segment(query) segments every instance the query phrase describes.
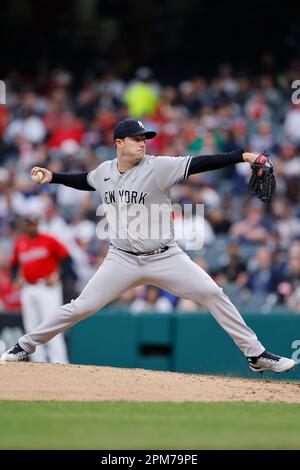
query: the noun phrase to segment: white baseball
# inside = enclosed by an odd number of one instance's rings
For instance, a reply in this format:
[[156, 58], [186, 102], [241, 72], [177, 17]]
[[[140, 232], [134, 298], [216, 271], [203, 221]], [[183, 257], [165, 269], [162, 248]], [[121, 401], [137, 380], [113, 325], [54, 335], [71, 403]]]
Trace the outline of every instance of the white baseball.
[[36, 174], [31, 176], [31, 177], [34, 182], [39, 183], [41, 182], [44, 176], [43, 172], [42, 171], [38, 171]]

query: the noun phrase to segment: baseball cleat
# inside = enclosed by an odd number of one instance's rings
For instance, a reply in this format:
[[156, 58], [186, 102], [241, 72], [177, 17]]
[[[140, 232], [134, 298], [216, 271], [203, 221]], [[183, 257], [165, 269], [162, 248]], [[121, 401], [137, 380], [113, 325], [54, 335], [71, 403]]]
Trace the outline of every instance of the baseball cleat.
[[264, 351], [260, 356], [256, 357], [247, 357], [249, 367], [252, 371], [257, 372], [271, 371], [279, 373], [288, 371], [294, 368], [296, 364], [294, 360], [283, 357], [278, 356], [268, 352]]
[[28, 357], [29, 353], [28, 353], [22, 349], [18, 343], [17, 344], [2, 354], [1, 358], [0, 359], [1, 361], [10, 362], [16, 362], [23, 361]]

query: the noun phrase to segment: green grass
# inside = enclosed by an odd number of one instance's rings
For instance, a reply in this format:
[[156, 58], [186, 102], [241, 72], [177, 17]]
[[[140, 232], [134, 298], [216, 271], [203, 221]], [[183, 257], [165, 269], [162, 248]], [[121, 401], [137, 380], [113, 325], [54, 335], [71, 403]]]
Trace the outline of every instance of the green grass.
[[0, 449], [179, 449], [300, 449], [300, 405], [294, 404], [221, 403], [143, 403], [121, 402], [25, 402], [0, 401]]

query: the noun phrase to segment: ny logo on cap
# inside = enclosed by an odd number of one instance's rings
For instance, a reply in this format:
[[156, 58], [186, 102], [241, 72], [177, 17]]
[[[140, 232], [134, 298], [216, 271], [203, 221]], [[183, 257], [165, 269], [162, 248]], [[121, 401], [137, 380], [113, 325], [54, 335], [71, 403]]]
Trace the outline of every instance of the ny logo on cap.
[[142, 122], [138, 120], [139, 121], [137, 121], [139, 125], [143, 130], [144, 128], [144, 126]]

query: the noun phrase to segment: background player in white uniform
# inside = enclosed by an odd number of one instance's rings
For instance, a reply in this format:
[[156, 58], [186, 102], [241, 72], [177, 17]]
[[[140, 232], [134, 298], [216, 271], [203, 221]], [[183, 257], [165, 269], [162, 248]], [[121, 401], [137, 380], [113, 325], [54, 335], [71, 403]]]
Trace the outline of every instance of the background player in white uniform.
[[[22, 229], [23, 233], [15, 242], [12, 263], [13, 274], [17, 275], [21, 283], [21, 300], [24, 328], [26, 332], [30, 332], [43, 321], [49, 318], [53, 312], [63, 303], [62, 286], [60, 274], [61, 268], [70, 269], [70, 254], [66, 247], [55, 238], [45, 233], [39, 233], [38, 226], [38, 216], [32, 213], [28, 213], [23, 219]], [[68, 356], [64, 338], [62, 334], [59, 334], [50, 341], [44, 345], [37, 347], [35, 352], [30, 356], [30, 360], [34, 362], [43, 362], [68, 363]]]
[[[21, 337], [17, 344], [2, 355], [1, 360], [18, 361], [35, 351], [36, 346], [45, 343], [54, 337], [100, 309], [117, 297], [126, 290], [142, 283], [155, 285], [179, 296], [193, 300], [203, 305], [230, 336], [247, 358], [250, 368], [255, 371], [271, 370], [281, 372], [292, 369], [296, 364], [293, 360], [274, 355], [267, 352], [254, 333], [246, 324], [237, 310], [223, 291], [204, 270], [197, 266], [177, 244], [174, 238], [171, 214], [170, 188], [180, 180], [185, 179], [191, 174], [221, 168], [227, 165], [243, 162], [252, 163], [258, 156], [241, 150], [219, 155], [194, 157], [157, 157], [145, 155], [145, 139], [152, 138], [157, 134], [153, 131], [145, 131], [142, 122], [131, 119], [127, 119], [117, 124], [114, 131], [114, 138], [117, 158], [112, 161], [106, 161], [89, 173], [69, 174], [52, 173], [46, 169], [36, 167], [31, 170], [33, 175], [41, 169], [45, 175], [41, 183], [61, 183], [81, 190], [95, 190], [99, 192], [105, 205], [105, 212], [109, 225], [111, 246], [104, 262], [78, 297], [55, 311], [49, 320], [43, 322], [31, 332]], [[160, 227], [156, 216], [148, 224], [148, 218], [153, 206], [156, 213], [158, 206], [162, 208], [162, 219], [170, 221], [169, 228], [162, 227], [163, 233], [158, 235]], [[134, 223], [130, 223], [131, 218], [137, 215], [138, 210], [141, 215], [140, 232]]]

